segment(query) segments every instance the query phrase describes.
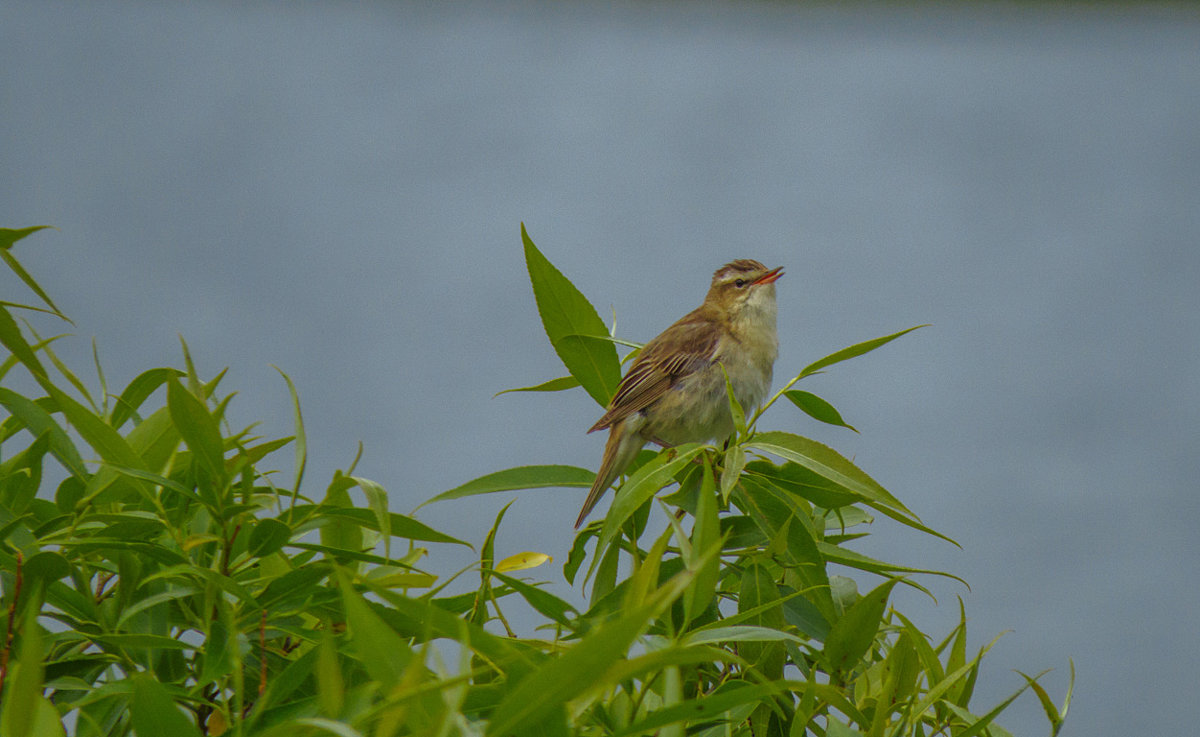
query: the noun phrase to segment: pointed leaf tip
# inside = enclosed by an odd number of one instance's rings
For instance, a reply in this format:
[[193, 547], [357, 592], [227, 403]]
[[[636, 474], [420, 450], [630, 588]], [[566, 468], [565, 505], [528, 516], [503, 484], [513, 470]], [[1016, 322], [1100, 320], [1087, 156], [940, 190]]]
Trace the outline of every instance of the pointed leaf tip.
[[597, 340], [592, 338], [608, 338], [607, 328], [590, 302], [538, 249], [522, 225], [522, 237], [527, 268], [539, 313], [546, 333], [554, 349], [570, 373], [599, 404], [606, 407], [620, 380], [620, 365], [615, 348], [610, 340]]
[[837, 351], [809, 365], [802, 370], [801, 377], [811, 375], [826, 367], [867, 353], [908, 333], [929, 325], [921, 324], [895, 333], [859, 343]]

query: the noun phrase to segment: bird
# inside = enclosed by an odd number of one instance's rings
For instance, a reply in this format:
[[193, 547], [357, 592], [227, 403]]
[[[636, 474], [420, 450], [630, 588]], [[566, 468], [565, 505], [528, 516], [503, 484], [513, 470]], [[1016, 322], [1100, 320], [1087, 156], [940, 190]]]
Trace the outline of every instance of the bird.
[[603, 416], [587, 432], [610, 429], [599, 470], [574, 527], [578, 529], [609, 487], [627, 468], [645, 445], [652, 442], [664, 446], [728, 438], [734, 428], [725, 382], [727, 373], [735, 398], [747, 412], [761, 404], [769, 389], [778, 352], [776, 291], [775, 283], [783, 274], [783, 266], [770, 269], [754, 259], [738, 259], [716, 270], [703, 303], [645, 344], [620, 382]]

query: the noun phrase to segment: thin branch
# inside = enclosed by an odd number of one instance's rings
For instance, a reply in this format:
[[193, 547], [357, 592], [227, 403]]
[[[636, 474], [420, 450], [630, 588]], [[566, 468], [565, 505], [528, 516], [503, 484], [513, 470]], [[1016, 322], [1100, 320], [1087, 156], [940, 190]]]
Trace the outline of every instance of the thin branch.
[[267, 653], [265, 632], [267, 619], [267, 609], [262, 609], [259, 628], [260, 642], [260, 681], [258, 689], [258, 694], [261, 699], [266, 689], [267, 683]]
[[18, 549], [16, 557], [15, 580], [12, 599], [9, 605], [4, 646], [0, 653], [0, 696], [2, 696], [4, 684], [6, 679], [14, 635], [14, 622], [16, 615], [16, 610], [21, 591], [23, 579], [23, 555]]

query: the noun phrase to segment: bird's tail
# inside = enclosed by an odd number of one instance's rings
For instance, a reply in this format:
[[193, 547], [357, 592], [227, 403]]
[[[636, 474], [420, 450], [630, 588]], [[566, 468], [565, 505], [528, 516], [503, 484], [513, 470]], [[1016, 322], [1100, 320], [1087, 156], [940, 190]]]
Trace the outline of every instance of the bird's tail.
[[606, 445], [600, 468], [575, 525], [577, 530], [599, 501], [611, 483], [630, 465], [646, 442], [640, 434], [629, 430], [626, 422], [619, 422], [612, 426]]

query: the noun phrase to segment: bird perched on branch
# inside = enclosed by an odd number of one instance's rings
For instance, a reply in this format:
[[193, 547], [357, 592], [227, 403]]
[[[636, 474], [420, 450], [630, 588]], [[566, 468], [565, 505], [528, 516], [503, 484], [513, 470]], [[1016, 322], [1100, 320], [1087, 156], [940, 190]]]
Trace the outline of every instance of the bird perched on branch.
[[776, 291], [774, 282], [783, 275], [782, 267], [769, 269], [758, 261], [741, 258], [716, 270], [704, 303], [646, 343], [623, 378], [605, 413], [588, 432], [611, 428], [599, 470], [575, 526], [579, 527], [609, 486], [624, 471], [649, 441], [667, 446], [729, 437], [734, 428], [722, 369], [722, 365], [739, 403], [747, 412], [761, 404], [769, 390], [778, 349], [776, 326]]

